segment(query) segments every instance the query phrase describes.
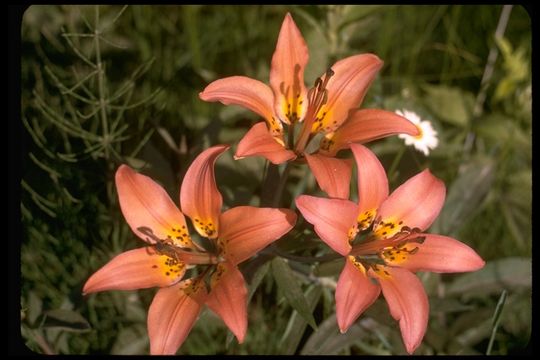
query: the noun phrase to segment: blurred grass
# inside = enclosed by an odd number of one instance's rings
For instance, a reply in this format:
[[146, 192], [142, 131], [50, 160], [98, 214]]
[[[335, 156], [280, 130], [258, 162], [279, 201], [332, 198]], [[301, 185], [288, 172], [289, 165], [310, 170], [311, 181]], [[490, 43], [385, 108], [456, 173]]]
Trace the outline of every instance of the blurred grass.
[[[373, 52], [386, 62], [362, 106], [413, 110], [433, 123], [440, 136], [440, 145], [427, 158], [408, 147], [391, 178], [392, 189], [427, 166], [447, 184], [447, 203], [431, 231], [453, 236], [474, 248], [489, 264], [477, 273], [459, 275], [420, 274], [431, 300], [430, 326], [417, 354], [485, 354], [492, 334], [492, 319], [502, 290], [508, 293], [490, 354], [522, 353], [531, 338], [531, 266], [532, 226], [531, 219], [532, 159], [531, 136], [531, 21], [524, 7], [513, 6], [503, 40], [495, 41], [494, 35], [503, 6], [361, 6], [357, 5], [259, 6], [99, 6], [32, 6], [25, 12], [21, 32], [22, 114], [28, 147], [23, 168], [21, 210], [24, 231], [21, 252], [21, 331], [28, 347], [40, 353], [85, 354], [131, 354], [148, 352], [145, 315], [155, 290], [102, 293], [83, 298], [80, 291], [88, 276], [118, 253], [141, 245], [126, 225], [119, 210], [112, 176], [119, 163], [130, 163], [163, 184], [173, 199], [178, 199], [178, 186], [190, 162], [203, 148], [220, 143], [235, 144], [257, 118], [248, 111], [200, 101], [197, 94], [212, 80], [231, 75], [245, 75], [267, 82], [270, 61], [283, 15], [290, 10], [311, 50], [305, 81], [310, 84], [336, 60], [356, 53]], [[382, 298], [344, 335], [340, 335], [334, 322], [333, 290], [312, 275], [336, 276], [342, 265], [292, 264], [318, 327], [314, 332], [292, 308], [268, 271], [255, 291], [249, 308], [249, 330], [244, 344], [239, 346], [216, 316], [205, 309], [179, 354], [405, 354], [397, 325], [390, 317]], [[257, 158], [234, 161], [229, 153], [218, 160], [216, 177], [227, 206], [259, 203], [264, 162]], [[300, 221], [294, 233], [279, 242], [279, 247], [299, 256], [329, 252], [311, 235], [305, 223]], [[293, 168], [283, 204], [292, 203], [296, 194], [317, 192], [313, 179], [300, 168]], [[404, 142], [394, 136], [368, 145], [388, 168]], [[499, 49], [480, 115], [473, 111], [490, 49]], [[92, 67], [97, 55], [96, 38], [90, 35], [96, 25], [105, 32], [98, 42], [102, 73]], [[242, 267], [248, 280], [264, 261], [263, 256]], [[96, 103], [100, 98], [112, 100], [104, 113]]]

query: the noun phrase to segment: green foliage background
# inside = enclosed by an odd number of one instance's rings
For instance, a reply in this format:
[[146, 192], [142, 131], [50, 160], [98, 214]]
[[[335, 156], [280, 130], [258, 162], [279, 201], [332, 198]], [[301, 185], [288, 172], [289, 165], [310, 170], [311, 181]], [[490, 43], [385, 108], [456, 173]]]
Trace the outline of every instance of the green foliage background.
[[[119, 164], [127, 163], [162, 183], [174, 200], [178, 198], [179, 184], [192, 159], [206, 147], [221, 143], [236, 144], [257, 117], [244, 109], [202, 102], [197, 95], [210, 81], [230, 75], [245, 75], [266, 82], [279, 28], [286, 12], [291, 12], [311, 51], [305, 81], [310, 84], [338, 59], [358, 53], [373, 52], [386, 62], [361, 107], [411, 110], [432, 121], [440, 137], [440, 145], [426, 158], [394, 136], [367, 145], [379, 156], [390, 176], [392, 189], [427, 166], [447, 184], [447, 202], [431, 232], [453, 236], [472, 247], [488, 262], [485, 268], [475, 273], [446, 275], [419, 273], [430, 298], [430, 325], [417, 354], [486, 354], [522, 353], [531, 339], [531, 117], [531, 22], [525, 8], [513, 6], [503, 38], [493, 37], [504, 6], [327, 6], [71, 6], [55, 6], [31, 6], [24, 15], [21, 33], [22, 119], [28, 146], [22, 166], [21, 332], [29, 348], [40, 353], [83, 354], [147, 354], [146, 314], [155, 290], [105, 292], [83, 298], [80, 291], [87, 278], [116, 254], [143, 245], [130, 231], [119, 210], [113, 175]], [[343, 336], [337, 330], [332, 286], [342, 266], [339, 261], [320, 263], [275, 257], [275, 252], [267, 251], [241, 268], [250, 285], [249, 328], [244, 345], [238, 345], [221, 321], [211, 311], [205, 310], [178, 354], [405, 354], [398, 327], [381, 297]], [[216, 177], [227, 207], [259, 203], [265, 164], [262, 159], [233, 160], [231, 150], [217, 162]], [[303, 258], [330, 253], [305, 223], [300, 221], [294, 232], [277, 243], [277, 252]], [[293, 206], [295, 195], [319, 193], [313, 178], [303, 166], [293, 167], [281, 206]], [[480, 86], [490, 50], [499, 52], [488, 81]], [[284, 283], [296, 282], [304, 298], [296, 303]]]

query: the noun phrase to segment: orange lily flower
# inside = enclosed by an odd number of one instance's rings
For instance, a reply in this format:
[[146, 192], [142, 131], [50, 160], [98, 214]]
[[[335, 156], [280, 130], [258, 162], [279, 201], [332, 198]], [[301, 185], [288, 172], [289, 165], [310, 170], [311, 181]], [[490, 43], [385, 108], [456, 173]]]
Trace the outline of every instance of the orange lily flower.
[[[308, 158], [308, 165], [314, 170], [315, 176], [327, 169], [341, 168], [349, 170], [342, 174], [350, 182], [350, 165], [334, 157], [339, 150], [348, 148], [351, 143], [363, 143], [395, 134], [419, 135], [417, 127], [407, 119], [390, 111], [371, 109], [357, 110], [369, 86], [384, 63], [374, 54], [361, 54], [348, 57], [337, 62], [322, 76], [316, 82], [314, 87], [308, 91], [304, 83], [304, 71], [309, 58], [308, 49], [304, 39], [289, 13], [287, 13], [281, 27], [271, 65], [269, 86], [257, 80], [242, 76], [233, 76], [217, 80], [208, 85], [199, 95], [202, 100], [242, 106], [262, 116], [265, 120], [254, 125], [239, 143], [235, 155], [236, 159], [252, 156], [263, 156], [275, 165], [304, 156], [304, 151], [308, 143], [319, 133], [323, 135], [317, 151]], [[294, 127], [298, 123], [302, 123], [302, 127], [295, 141]], [[284, 125], [288, 126], [287, 141], [284, 136]], [[320, 165], [317, 169], [313, 169], [313, 163]]]
[[445, 200], [445, 187], [443, 182], [437, 178], [427, 169], [408, 180], [389, 195], [387, 178], [383, 167], [374, 154], [362, 145], [352, 144], [351, 148], [357, 165], [358, 175], [358, 204], [345, 199], [331, 199], [302, 195], [296, 199], [296, 205], [306, 220], [311, 223], [321, 239], [334, 250], [345, 257], [345, 264], [338, 281], [335, 295], [337, 323], [343, 334], [377, 298], [381, 290], [388, 304], [392, 317], [399, 321], [401, 333], [407, 352], [412, 353], [420, 344], [427, 328], [429, 308], [428, 298], [419, 279], [413, 273], [417, 271], [429, 271], [441, 273], [474, 271], [484, 267], [484, 262], [471, 248], [455, 239], [441, 235], [429, 234], [424, 232], [438, 216]]
[[[126, 165], [119, 166], [115, 177], [121, 210], [134, 233], [150, 245], [121, 253], [91, 276], [83, 287], [83, 294], [109, 290], [130, 290], [154, 287], [160, 287], [150, 306], [148, 316], [148, 330], [151, 354], [175, 354], [191, 330], [204, 304], [219, 316], [238, 339], [239, 343], [243, 342], [247, 329], [247, 291], [244, 278], [236, 265], [246, 260], [262, 249], [288, 232], [296, 223], [296, 214], [288, 209], [259, 208], [248, 206], [235, 207], [221, 213], [222, 197], [215, 182], [214, 165], [218, 156], [229, 147], [220, 144], [203, 151], [190, 166], [184, 178], [180, 193], [181, 212], [162, 187], [146, 176], [139, 174]], [[192, 239], [188, 230], [184, 214], [190, 218], [195, 229], [200, 236], [208, 239], [204, 247]], [[183, 279], [189, 267], [192, 278]]]

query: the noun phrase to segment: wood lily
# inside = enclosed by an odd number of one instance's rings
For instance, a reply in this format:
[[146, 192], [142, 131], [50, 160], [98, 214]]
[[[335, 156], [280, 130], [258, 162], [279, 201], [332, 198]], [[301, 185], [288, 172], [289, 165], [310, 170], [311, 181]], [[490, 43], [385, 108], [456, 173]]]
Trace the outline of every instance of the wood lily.
[[388, 181], [384, 169], [374, 154], [362, 145], [352, 144], [351, 148], [357, 165], [358, 175], [358, 204], [345, 199], [321, 198], [304, 195], [297, 198], [296, 205], [306, 220], [314, 226], [315, 231], [324, 242], [337, 252], [345, 257], [345, 265], [338, 280], [335, 296], [337, 321], [343, 334], [378, 297], [381, 290], [388, 304], [392, 317], [399, 321], [401, 333], [407, 352], [412, 353], [420, 344], [427, 328], [429, 309], [428, 298], [420, 281], [413, 273], [417, 271], [429, 271], [441, 273], [474, 271], [484, 267], [484, 262], [471, 248], [455, 239], [446, 236], [424, 233], [440, 213], [445, 197], [445, 187], [443, 182], [434, 176], [426, 169], [404, 183], [389, 196]]
[[[148, 177], [138, 173], [125, 165], [120, 166], [115, 177], [122, 213], [134, 233], [148, 244], [148, 246], [119, 254], [90, 277], [82, 289], [84, 294], [108, 290], [130, 290], [154, 287], [160, 287], [151, 304], [148, 315], [148, 332], [150, 340], [150, 353], [155, 354], [174, 354], [185, 340], [205, 304], [220, 317], [242, 344], [247, 330], [247, 292], [244, 279], [237, 265], [246, 260], [262, 249], [288, 232], [296, 223], [296, 214], [291, 210], [241, 206], [232, 208], [221, 213], [222, 197], [215, 182], [214, 165], [218, 156], [229, 148], [220, 144], [203, 151], [190, 166], [183, 180], [180, 192], [181, 212], [163, 188]], [[184, 215], [190, 218], [197, 233], [208, 241], [200, 244], [191, 237]]]
[[[202, 100], [242, 106], [260, 115], [266, 121], [255, 124], [245, 135], [239, 143], [235, 155], [236, 159], [252, 156], [263, 156], [275, 165], [298, 158], [302, 162], [307, 144], [318, 134], [322, 134], [318, 150], [306, 157], [309, 165], [314, 171], [315, 175], [328, 168], [350, 168], [350, 164], [335, 158], [337, 152], [348, 147], [352, 143], [363, 143], [391, 135], [403, 133], [414, 136], [418, 135], [417, 127], [405, 118], [389, 111], [374, 109], [356, 110], [363, 100], [369, 86], [384, 63], [374, 54], [354, 55], [338, 61], [319, 78], [309, 91], [304, 84], [304, 71], [309, 58], [307, 46], [291, 15], [287, 13], [281, 27], [271, 65], [269, 86], [260, 81], [242, 76], [233, 76], [217, 80], [209, 84], [199, 95]], [[297, 123], [303, 125], [297, 135], [294, 129]], [[312, 163], [320, 166], [315, 170]], [[347, 181], [351, 180], [349, 169]], [[289, 132], [285, 138], [286, 127]]]

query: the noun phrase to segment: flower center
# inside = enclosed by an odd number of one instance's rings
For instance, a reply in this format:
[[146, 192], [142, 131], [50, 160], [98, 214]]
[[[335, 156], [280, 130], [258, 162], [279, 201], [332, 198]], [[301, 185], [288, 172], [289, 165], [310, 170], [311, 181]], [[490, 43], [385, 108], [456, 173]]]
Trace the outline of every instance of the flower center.
[[364, 234], [364, 241], [352, 245], [350, 256], [354, 257], [356, 261], [361, 263], [368, 267], [372, 267], [375, 265], [397, 265], [401, 263], [411, 256], [417, 253], [421, 249], [415, 244], [422, 244], [425, 240], [425, 236], [420, 235], [420, 229], [416, 228], [412, 229], [406, 226], [402, 226], [400, 230], [393, 235], [386, 238], [382, 238], [374, 231], [369, 230], [363, 232], [368, 234]]
[[182, 228], [172, 229], [173, 233], [176, 232], [178, 235], [173, 238], [171, 235], [167, 235], [167, 238], [162, 239], [155, 235], [152, 229], [148, 227], [142, 226], [136, 229], [148, 237], [147, 239], [149, 243], [152, 243], [152, 247], [155, 254], [167, 256], [171, 261], [193, 265], [194, 264], [215, 264], [221, 261], [221, 257], [216, 256], [214, 252], [208, 251], [204, 248], [200, 246], [192, 247], [184, 247], [181, 245], [188, 245], [186, 238], [189, 239], [189, 244], [194, 244], [191, 239], [184, 224]]
[[416, 124], [415, 124], [419, 132], [419, 134], [413, 137], [416, 138], [414, 139], [421, 140], [423, 138], [424, 134], [423, 130], [420, 124], [420, 123]]

